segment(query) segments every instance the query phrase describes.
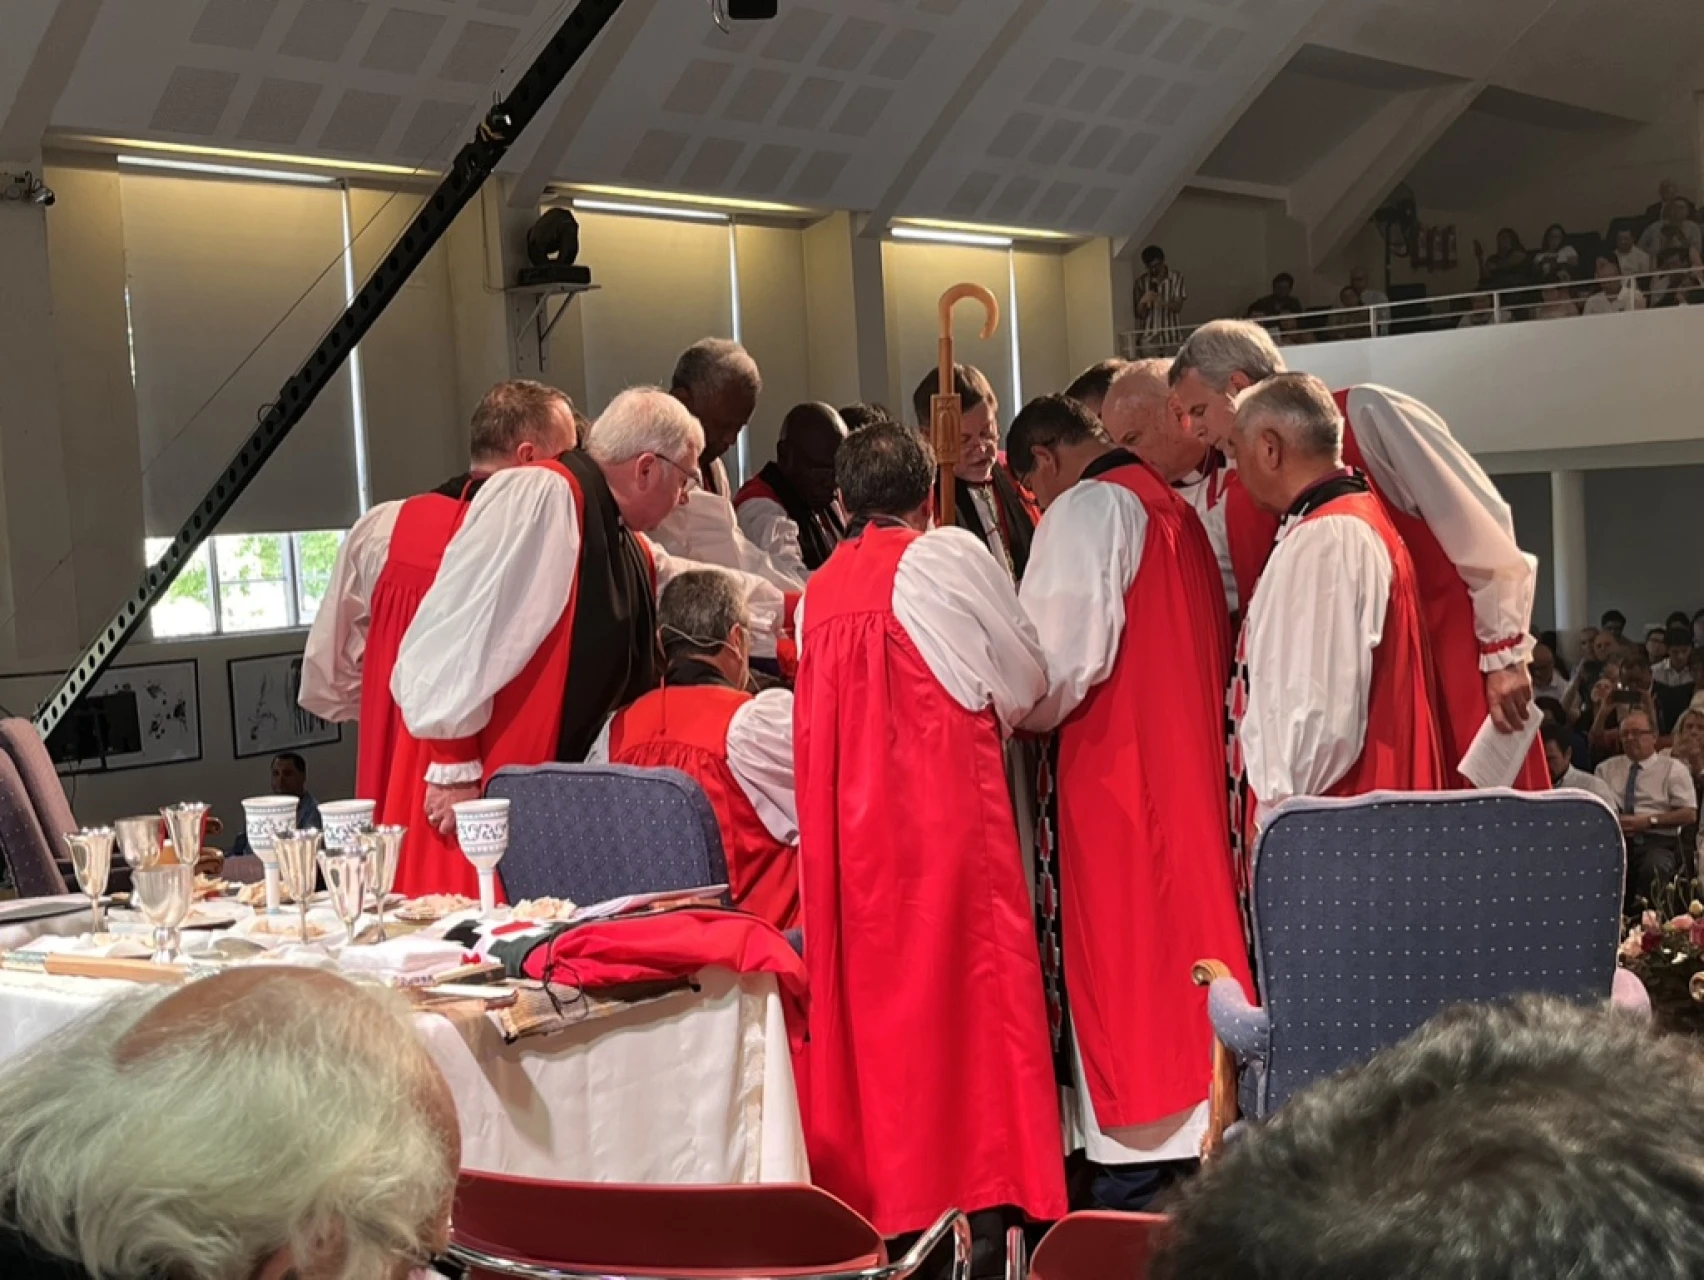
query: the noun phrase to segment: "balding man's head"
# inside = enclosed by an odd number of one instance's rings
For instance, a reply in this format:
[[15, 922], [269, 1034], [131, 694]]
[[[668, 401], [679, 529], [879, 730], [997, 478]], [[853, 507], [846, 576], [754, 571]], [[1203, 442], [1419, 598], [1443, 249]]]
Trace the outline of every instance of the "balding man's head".
[[807, 505], [818, 509], [827, 507], [833, 502], [836, 488], [834, 469], [836, 453], [848, 433], [840, 414], [831, 406], [817, 401], [795, 405], [783, 419], [777, 450], [777, 463], [784, 476]]
[[94, 1275], [245, 1277], [293, 1273], [337, 1280], [400, 1277], [442, 1247], [460, 1151], [453, 1099], [413, 1029], [409, 1006], [382, 989], [359, 987], [326, 972], [268, 966], [236, 970], [186, 986], [162, 999], [127, 995], [0, 1072], [0, 1219], [37, 1247]]
[[1167, 378], [1170, 362], [1163, 359], [1143, 359], [1126, 364], [1113, 380], [1100, 415], [1110, 438], [1154, 467], [1168, 482], [1178, 481], [1199, 467], [1207, 455], [1207, 445], [1185, 429]]

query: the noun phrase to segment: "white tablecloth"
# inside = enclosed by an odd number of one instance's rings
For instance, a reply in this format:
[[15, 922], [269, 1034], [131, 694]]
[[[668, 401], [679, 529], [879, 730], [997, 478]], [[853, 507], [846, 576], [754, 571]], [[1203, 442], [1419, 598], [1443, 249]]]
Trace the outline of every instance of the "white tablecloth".
[[[785, 1027], [773, 977], [712, 969], [699, 974], [698, 992], [684, 992], [556, 1033], [506, 1046], [489, 1018], [467, 1026], [422, 1012], [415, 1023], [455, 1094], [463, 1132], [463, 1164], [469, 1168], [540, 1178], [634, 1182], [808, 1182], [809, 1177]], [[25, 1050], [107, 999], [133, 994], [139, 989], [127, 982], [0, 971], [0, 1060]]]

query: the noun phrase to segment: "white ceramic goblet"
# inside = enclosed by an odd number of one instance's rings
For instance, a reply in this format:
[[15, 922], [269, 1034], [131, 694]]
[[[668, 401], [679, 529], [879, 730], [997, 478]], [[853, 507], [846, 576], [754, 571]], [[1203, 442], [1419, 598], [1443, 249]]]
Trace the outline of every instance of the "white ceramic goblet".
[[509, 801], [505, 799], [483, 799], [453, 804], [452, 809], [456, 820], [458, 842], [465, 856], [478, 872], [482, 915], [490, 916], [495, 910], [495, 871], [507, 849], [509, 830]]
[[278, 915], [281, 909], [280, 875], [275, 840], [278, 835], [294, 829], [298, 804], [297, 798], [290, 796], [265, 796], [245, 799], [242, 804], [250, 847], [263, 864], [265, 875], [267, 909], [268, 915]]

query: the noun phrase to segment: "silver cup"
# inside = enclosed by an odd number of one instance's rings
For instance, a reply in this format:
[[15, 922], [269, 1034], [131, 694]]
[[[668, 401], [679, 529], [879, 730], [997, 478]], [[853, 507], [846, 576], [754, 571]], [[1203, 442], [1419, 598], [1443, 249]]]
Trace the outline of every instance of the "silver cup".
[[371, 831], [363, 832], [359, 838], [360, 851], [370, 860], [369, 887], [375, 898], [375, 910], [378, 922], [377, 941], [386, 941], [385, 913], [386, 900], [393, 889], [398, 871], [401, 845], [407, 828], [401, 825], [380, 825]]
[[209, 806], [199, 802], [184, 802], [161, 809], [161, 814], [165, 821], [169, 837], [180, 861], [193, 869], [200, 861], [204, 822]]
[[346, 945], [352, 945], [355, 939], [354, 926], [364, 910], [369, 877], [369, 861], [364, 855], [358, 853], [322, 855], [319, 861], [333, 909], [346, 928]]
[[133, 872], [148, 869], [158, 865], [162, 852], [161, 821], [157, 814], [119, 818], [114, 824], [117, 839], [123, 858]]
[[78, 886], [91, 900], [91, 933], [102, 933], [104, 922], [100, 900], [107, 890], [110, 874], [112, 854], [116, 836], [113, 828], [83, 828], [65, 836]]
[[194, 870], [192, 865], [181, 863], [135, 870], [133, 877], [134, 894], [137, 905], [154, 928], [155, 952], [151, 958], [154, 963], [171, 963], [177, 958], [179, 950], [179, 928], [189, 913], [192, 900]]
[[320, 848], [321, 834], [316, 828], [279, 833], [273, 841], [284, 888], [298, 903], [300, 926], [300, 940], [305, 944], [308, 940], [308, 899], [314, 892], [316, 861]]

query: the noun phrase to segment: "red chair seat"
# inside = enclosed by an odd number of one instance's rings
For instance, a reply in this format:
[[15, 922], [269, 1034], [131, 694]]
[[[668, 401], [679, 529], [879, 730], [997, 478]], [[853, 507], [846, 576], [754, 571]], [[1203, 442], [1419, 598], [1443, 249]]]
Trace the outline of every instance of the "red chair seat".
[[1032, 1280], [1139, 1280], [1146, 1275], [1157, 1229], [1165, 1223], [1164, 1215], [1099, 1211], [1085, 1211], [1070, 1214], [1049, 1230], [1036, 1247], [1028, 1272]]

